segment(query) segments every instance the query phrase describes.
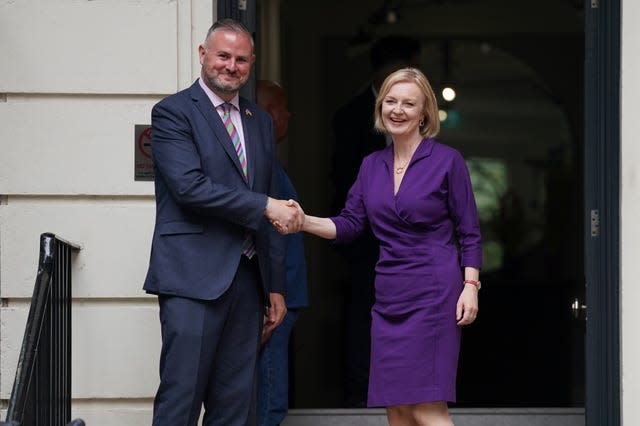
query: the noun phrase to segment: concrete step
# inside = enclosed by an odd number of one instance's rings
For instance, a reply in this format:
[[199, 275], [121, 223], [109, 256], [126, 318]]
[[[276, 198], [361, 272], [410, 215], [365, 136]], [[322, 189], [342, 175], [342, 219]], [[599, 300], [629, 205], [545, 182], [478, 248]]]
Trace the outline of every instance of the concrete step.
[[[584, 408], [451, 408], [451, 413], [456, 426], [585, 426]], [[387, 426], [386, 414], [384, 409], [292, 409], [281, 425], [286, 426]]]

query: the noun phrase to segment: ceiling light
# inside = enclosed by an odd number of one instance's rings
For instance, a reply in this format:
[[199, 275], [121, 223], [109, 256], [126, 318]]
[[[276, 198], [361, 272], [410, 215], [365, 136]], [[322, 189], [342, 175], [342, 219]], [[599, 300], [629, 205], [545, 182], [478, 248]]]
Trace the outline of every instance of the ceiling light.
[[443, 88], [442, 93], [443, 99], [448, 102], [452, 101], [456, 98], [456, 94], [455, 90], [451, 87], [446, 86], [448, 87]]

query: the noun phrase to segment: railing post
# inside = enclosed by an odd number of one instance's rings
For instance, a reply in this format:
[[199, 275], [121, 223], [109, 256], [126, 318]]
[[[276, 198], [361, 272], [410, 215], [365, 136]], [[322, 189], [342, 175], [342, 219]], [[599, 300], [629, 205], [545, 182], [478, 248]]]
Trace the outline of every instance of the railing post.
[[7, 424], [19, 426], [64, 426], [70, 421], [71, 413], [71, 252], [81, 248], [49, 233], [41, 234], [38, 270], [14, 382], [7, 413]]

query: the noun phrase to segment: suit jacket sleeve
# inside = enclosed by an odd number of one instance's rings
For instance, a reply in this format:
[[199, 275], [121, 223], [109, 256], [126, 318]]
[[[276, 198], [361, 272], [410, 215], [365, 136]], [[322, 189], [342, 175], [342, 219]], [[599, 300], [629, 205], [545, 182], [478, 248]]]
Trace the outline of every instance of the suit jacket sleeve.
[[195, 142], [194, 127], [190, 122], [193, 118], [188, 116], [176, 103], [161, 102], [152, 109], [152, 147], [155, 167], [162, 176], [175, 202], [181, 206], [206, 216], [214, 216], [256, 230], [261, 225], [268, 195], [251, 191], [247, 188], [222, 184], [211, 180], [209, 176], [203, 172], [200, 154]]

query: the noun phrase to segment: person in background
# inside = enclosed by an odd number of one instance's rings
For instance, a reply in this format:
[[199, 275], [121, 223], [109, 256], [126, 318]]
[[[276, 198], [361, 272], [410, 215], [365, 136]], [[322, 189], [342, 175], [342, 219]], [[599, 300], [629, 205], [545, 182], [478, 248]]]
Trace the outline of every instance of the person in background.
[[[334, 188], [334, 197], [332, 203], [332, 214], [338, 214], [345, 202], [348, 191], [355, 181], [359, 167], [364, 157], [373, 152], [385, 148], [392, 141], [390, 136], [378, 131], [374, 127], [374, 112], [375, 100], [383, 80], [390, 73], [403, 67], [417, 65], [421, 46], [417, 40], [403, 36], [388, 36], [378, 40], [373, 44], [370, 54], [370, 61], [373, 72], [371, 79], [363, 90], [337, 111], [333, 120], [334, 140], [332, 177]], [[374, 301], [374, 267], [378, 257], [378, 242], [367, 227], [356, 240], [339, 248], [339, 253], [346, 259], [347, 273], [345, 289], [346, 311], [346, 325], [344, 395], [343, 405], [347, 407], [362, 407], [366, 405], [369, 364], [370, 330], [371, 320], [370, 311]]]
[[[368, 390], [368, 407], [385, 407], [389, 424], [393, 426], [421, 425], [453, 426], [446, 402], [456, 400], [456, 378], [462, 326], [474, 323], [478, 310], [479, 273], [482, 262], [481, 234], [475, 199], [465, 161], [459, 151], [434, 141], [439, 129], [437, 101], [427, 78], [416, 68], [405, 68], [392, 73], [384, 80], [375, 103], [375, 127], [393, 138], [391, 145], [364, 158], [341, 214], [328, 218], [306, 215], [302, 231], [340, 243], [352, 241], [370, 225], [381, 249], [375, 269], [375, 301], [372, 311], [370, 372]], [[279, 227], [280, 232], [287, 232], [286, 227]]]
[[[266, 323], [263, 332], [263, 345], [259, 356], [257, 410], [257, 426], [276, 426], [286, 417], [289, 406], [289, 341], [300, 309], [308, 305], [307, 276], [303, 238], [301, 232], [285, 236], [286, 290], [285, 300], [287, 312], [281, 324], [275, 329]], [[280, 143], [287, 135], [290, 113], [287, 108], [286, 94], [283, 88], [275, 82], [266, 80], [257, 80], [257, 103], [269, 113], [273, 119], [276, 143]], [[279, 198], [298, 200], [297, 192], [284, 169], [279, 163], [280, 191]]]
[[156, 218], [148, 271], [144, 285], [145, 292], [158, 295], [162, 341], [160, 360], [160, 382], [154, 401], [153, 426], [195, 426], [204, 407], [203, 426], [245, 426], [253, 400], [258, 352], [266, 307], [267, 328], [272, 329], [282, 322], [286, 312], [284, 296], [284, 240], [269, 223], [275, 221], [293, 230], [301, 228], [304, 217], [292, 201], [278, 200], [278, 165], [271, 117], [258, 106], [239, 96], [239, 90], [247, 82], [255, 57], [252, 36], [241, 23], [227, 19], [213, 23], [199, 49], [201, 75], [192, 86], [160, 101], [152, 109], [152, 148], [155, 176]]

